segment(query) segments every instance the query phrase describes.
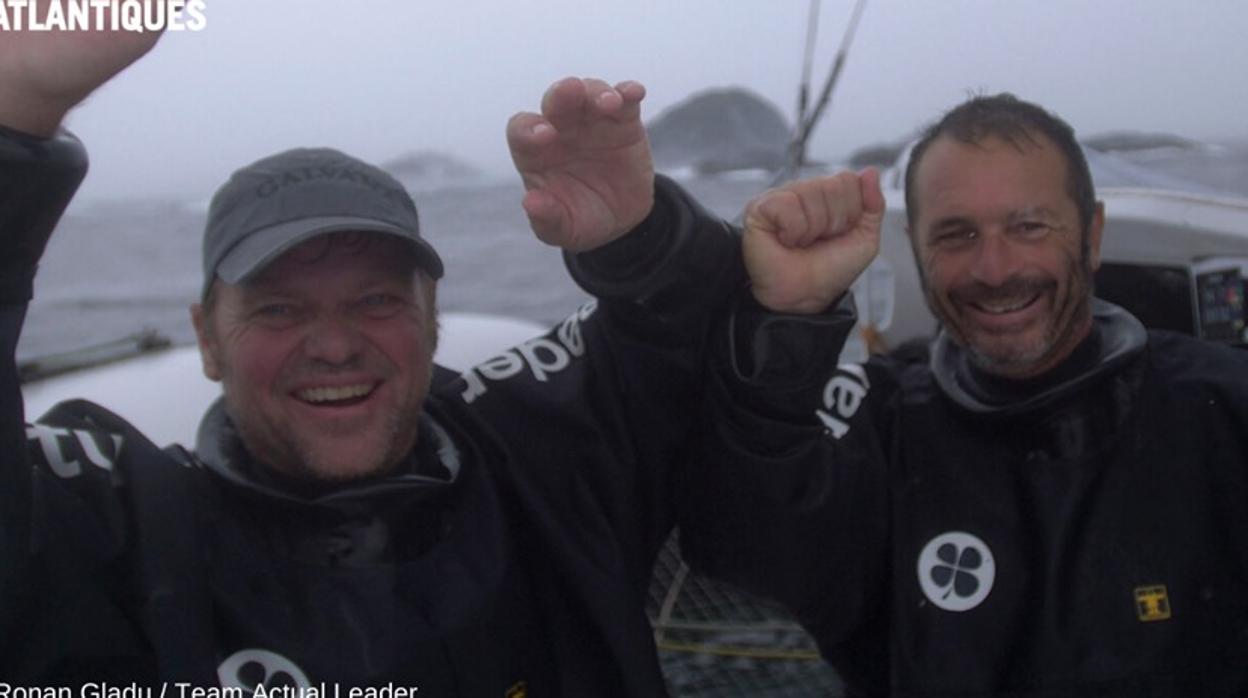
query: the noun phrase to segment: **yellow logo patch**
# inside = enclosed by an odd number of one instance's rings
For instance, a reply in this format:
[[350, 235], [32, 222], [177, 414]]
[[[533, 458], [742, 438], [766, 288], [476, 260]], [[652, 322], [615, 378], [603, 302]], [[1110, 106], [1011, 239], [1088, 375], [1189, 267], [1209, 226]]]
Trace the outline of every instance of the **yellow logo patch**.
[[1136, 587], [1134, 591], [1135, 600], [1138, 619], [1142, 622], [1149, 622], [1169, 619], [1171, 615], [1171, 609], [1165, 584]]
[[509, 687], [505, 694], [505, 698], [527, 698], [527, 685], [525, 681], [520, 681]]

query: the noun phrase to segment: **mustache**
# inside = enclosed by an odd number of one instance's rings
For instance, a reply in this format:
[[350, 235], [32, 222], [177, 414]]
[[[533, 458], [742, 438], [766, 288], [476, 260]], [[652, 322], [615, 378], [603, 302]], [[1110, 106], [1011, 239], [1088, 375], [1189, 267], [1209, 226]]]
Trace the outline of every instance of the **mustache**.
[[1018, 299], [1039, 294], [1056, 288], [1056, 280], [1049, 278], [1019, 276], [1012, 277], [999, 285], [989, 285], [978, 282], [972, 282], [951, 290], [949, 295], [956, 303], [991, 303]]

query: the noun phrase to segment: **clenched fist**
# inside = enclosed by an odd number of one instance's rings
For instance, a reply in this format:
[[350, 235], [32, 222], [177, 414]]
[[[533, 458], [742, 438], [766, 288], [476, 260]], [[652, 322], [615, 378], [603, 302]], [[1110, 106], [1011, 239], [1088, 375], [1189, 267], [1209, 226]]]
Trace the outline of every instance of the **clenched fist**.
[[772, 311], [799, 314], [813, 314], [824, 310], [845, 293], [878, 253], [885, 204], [876, 169], [867, 169], [861, 173], [843, 172], [837, 175], [794, 182], [762, 194], [748, 204], [745, 212], [743, 245], [745, 262], [756, 300]]

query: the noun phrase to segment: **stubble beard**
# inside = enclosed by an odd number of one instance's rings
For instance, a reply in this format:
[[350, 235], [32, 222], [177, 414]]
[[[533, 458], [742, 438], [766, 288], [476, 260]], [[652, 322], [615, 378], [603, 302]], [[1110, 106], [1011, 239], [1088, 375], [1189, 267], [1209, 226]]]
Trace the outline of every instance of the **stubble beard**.
[[287, 432], [277, 435], [266, 433], [248, 434], [246, 429], [240, 429], [240, 436], [249, 452], [255, 454], [260, 463], [301, 480], [328, 482], [347, 482], [358, 479], [381, 476], [393, 472], [412, 450], [416, 441], [419, 408], [410, 408], [387, 415], [379, 428], [367, 437], [370, 443], [360, 443], [358, 436], [343, 435], [337, 438], [352, 439], [360, 446], [351, 450], [350, 455], [333, 457], [313, 439], [293, 437]]
[[408, 404], [384, 416], [380, 424], [369, 429], [366, 435], [343, 434], [335, 438], [355, 440], [359, 447], [350, 449], [337, 449], [339, 453], [350, 452], [347, 456], [332, 456], [316, 438], [310, 438], [301, 431], [285, 429], [235, 406], [227, 395], [226, 408], [245, 449], [257, 465], [304, 481], [343, 482], [387, 474], [394, 471], [415, 447], [422, 404]]
[[960, 304], [953, 299], [954, 292], [947, 292], [944, 299], [936, 298], [926, 278], [921, 279], [926, 301], [954, 342], [965, 350], [973, 365], [987, 373], [1011, 379], [1024, 379], [1040, 375], [1058, 364], [1069, 355], [1086, 335], [1091, 325], [1091, 306], [1093, 275], [1088, 253], [1085, 249], [1079, 258], [1068, 258], [1067, 277], [1070, 281], [1062, 298], [1057, 298], [1054, 290], [1055, 282], [1043, 279], [1014, 279], [1007, 283], [1015, 283], [1037, 288], [1044, 287], [1040, 292], [1053, 294], [1054, 312], [1050, 314], [1040, 340], [1028, 346], [1007, 347], [1003, 350], [993, 351], [976, 344], [957, 319], [956, 307]]
[[223, 366], [225, 409], [247, 453], [256, 465], [303, 481], [342, 482], [384, 475], [394, 471], [409, 455], [415, 447], [418, 435], [418, 426], [432, 379], [433, 365], [431, 356], [423, 376], [423, 383], [407, 386], [405, 402], [383, 415], [379, 422], [366, 424], [362, 433], [342, 433], [333, 438], [355, 441], [355, 447], [334, 449], [347, 456], [331, 456], [318, 441], [327, 434], [311, 435], [306, 425], [297, 429], [272, 418], [264, 411], [242, 405], [229, 388], [230, 365]]

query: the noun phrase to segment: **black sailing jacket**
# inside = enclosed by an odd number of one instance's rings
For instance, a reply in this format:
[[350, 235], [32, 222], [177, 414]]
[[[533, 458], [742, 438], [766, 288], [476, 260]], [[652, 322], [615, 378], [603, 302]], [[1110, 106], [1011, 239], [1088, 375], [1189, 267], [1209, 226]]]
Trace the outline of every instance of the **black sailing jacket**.
[[66, 134], [48, 141], [0, 131], [0, 239], [7, 251], [0, 268], [0, 545], [0, 680], [20, 686], [100, 684], [302, 687], [331, 691], [366, 686], [418, 689], [421, 696], [657, 696], [665, 693], [643, 604], [654, 557], [675, 520], [674, 480], [699, 400], [707, 327], [719, 303], [742, 287], [739, 242], [729, 227], [708, 217], [669, 181], [658, 181], [655, 211], [641, 233], [568, 261], [573, 274], [596, 298], [557, 327], [458, 376], [441, 371], [426, 405], [417, 452], [401, 474], [314, 493], [291, 487], [249, 460], [219, 403], [205, 416], [194, 452], [152, 444], [122, 419], [89, 402], [64, 403], [25, 427], [13, 353], [43, 245], [86, 169], [83, 149]]
[[784, 362], [758, 359], [721, 365], [702, 446], [693, 467], [682, 529], [682, 549], [694, 568], [790, 605], [857, 695], [928, 696], [1248, 696], [1248, 353], [1173, 334], [1148, 332], [1127, 312], [1097, 300], [1094, 332], [1063, 366], [1027, 385], [1004, 383], [979, 373], [947, 338], [937, 339], [930, 360], [875, 357], [862, 365], [835, 366], [836, 350], [853, 321], [805, 326], [806, 339], [763, 352]]

